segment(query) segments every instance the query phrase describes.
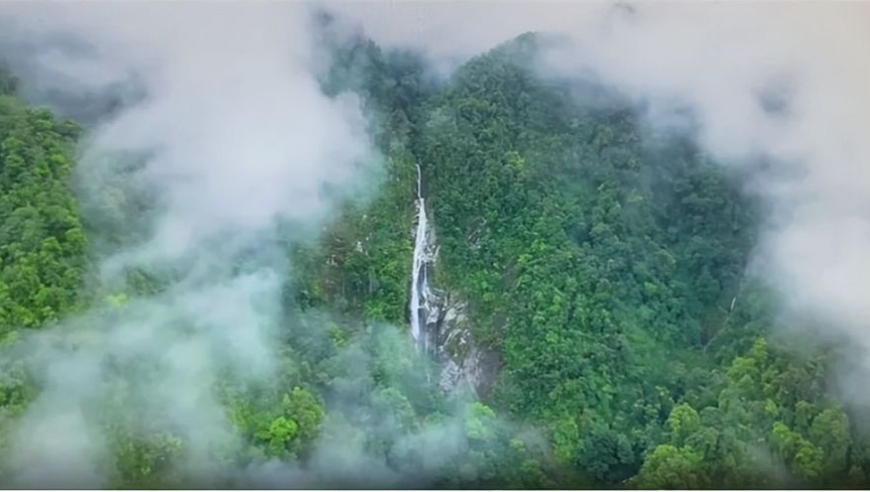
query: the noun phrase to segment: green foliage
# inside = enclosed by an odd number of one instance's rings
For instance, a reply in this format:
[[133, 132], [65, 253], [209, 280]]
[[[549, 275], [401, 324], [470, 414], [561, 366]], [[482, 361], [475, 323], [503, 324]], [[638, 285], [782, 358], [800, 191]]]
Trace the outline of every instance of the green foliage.
[[458, 291], [472, 306], [476, 339], [500, 350], [506, 363], [493, 400], [516, 416], [542, 421], [563, 421], [571, 413], [579, 423], [578, 444], [560, 443], [560, 457], [574, 448], [570, 463], [595, 471], [597, 479], [613, 484], [628, 478], [638, 470], [642, 454], [663, 426], [672, 401], [682, 396], [675, 380], [686, 386], [701, 384], [681, 377], [681, 367], [705, 363], [696, 354], [724, 323], [722, 313], [736, 292], [750, 244], [750, 208], [732, 181], [688, 145], [676, 152], [642, 147], [638, 122], [627, 107], [603, 111], [579, 108], [560, 87], [541, 83], [524, 63], [534, 48], [527, 40], [474, 59], [458, 71], [450, 88], [432, 100], [417, 146], [428, 186], [441, 253], [438, 277], [443, 285]]
[[85, 252], [87, 243], [79, 216], [78, 206], [70, 187], [72, 146], [79, 130], [73, 123], [57, 120], [49, 111], [28, 106], [11, 96], [15, 91], [15, 78], [0, 68], [0, 352], [0, 446], [5, 454], [8, 441], [2, 436], [11, 431], [17, 418], [39, 391], [15, 349], [23, 330], [38, 328], [57, 321], [81, 306], [83, 299], [83, 279], [87, 263]]
[[[318, 242], [323, 252], [301, 251], [295, 262], [306, 285], [301, 306], [327, 306], [403, 324], [413, 227], [414, 164], [419, 164], [440, 248], [435, 282], [467, 301], [476, 342], [500, 353], [503, 364], [486, 409], [546, 428], [555, 471], [550, 474], [567, 484], [590, 478], [597, 484], [615, 485], [636, 476], [633, 486], [689, 488], [752, 483], [764, 487], [790, 480], [817, 480], [848, 469], [853, 437], [846, 415], [825, 395], [819, 363], [770, 348], [762, 336], [772, 324], [775, 307], [765, 289], [745, 273], [758, 222], [757, 205], [741, 193], [742, 177], [710, 161], [687, 139], [676, 137], [653, 143], [645, 140], [632, 107], [592, 86], [586, 90], [608, 101], [593, 108], [576, 104], [568, 85], [540, 80], [529, 67], [537, 46], [534, 36], [525, 36], [465, 63], [442, 91], [420, 93], [384, 80], [423, 81], [419, 74], [400, 77], [372, 43], [356, 42], [332, 75], [333, 91], [351, 87], [363, 92], [376, 115], [402, 111], [396, 118], [378, 118], [390, 176], [377, 199], [360, 210], [348, 207]], [[487, 462], [471, 459], [461, 465], [456, 483], [487, 483]], [[487, 411], [472, 410], [465, 425], [471, 443], [488, 441]], [[403, 423], [413, 421], [412, 413], [399, 394], [379, 396]], [[771, 433], [775, 424], [800, 425], [799, 433], [777, 449]], [[398, 375], [411, 369], [402, 359], [388, 358]], [[777, 479], [766, 470], [784, 466], [790, 478]], [[383, 85], [406, 91], [393, 96]]]
[[384, 158], [384, 172], [370, 188], [377, 191], [374, 198], [363, 203], [350, 202], [345, 205], [316, 245], [298, 246], [294, 255], [295, 273], [308, 281], [297, 288], [296, 302], [303, 307], [328, 306], [358, 317], [398, 324], [405, 324], [408, 301], [408, 280], [411, 269], [410, 259], [413, 249], [411, 232], [414, 224], [418, 158], [412, 150], [425, 102], [434, 89], [424, 74], [424, 62], [418, 55], [401, 51], [384, 52], [371, 41], [354, 38], [333, 47], [335, 59], [323, 83], [328, 95], [350, 90], [361, 95], [370, 118], [372, 135]]
[[636, 487], [647, 489], [699, 489], [708, 486], [707, 479], [704, 475], [699, 473], [703, 458], [700, 454], [696, 452], [690, 447], [686, 446], [679, 448], [669, 444], [664, 444], [656, 447], [646, 459], [635, 482]]
[[[432, 83], [420, 58], [407, 52], [387, 52], [358, 37], [335, 45], [335, 61], [322, 82], [329, 95], [351, 90], [361, 94], [384, 166], [378, 181], [365, 182], [366, 199], [343, 202], [317, 240], [290, 244], [291, 280], [287, 286], [275, 378], [257, 383], [222, 376], [214, 388], [236, 433], [216, 452], [228, 465], [241, 467], [273, 459], [308, 465], [323, 449], [358, 454], [416, 483], [441, 487], [532, 488], [623, 485], [642, 488], [712, 488], [863, 484], [870, 473], [870, 443], [826, 388], [829, 369], [825, 353], [795, 354], [767, 339], [777, 308], [769, 293], [745, 272], [759, 218], [756, 204], [742, 193], [741, 177], [712, 162], [683, 136], [649, 142], [633, 107], [596, 87], [585, 88], [603, 102], [592, 107], [576, 103], [575, 85], [539, 78], [532, 69], [537, 40], [529, 34], [469, 61], [441, 88]], [[89, 243], [111, 248], [125, 245], [141, 233], [128, 222], [150, 211], [147, 193], [123, 183], [123, 173], [99, 192], [86, 229], [70, 186], [72, 147], [81, 130], [15, 98], [15, 79], [0, 69], [0, 350], [11, 352], [23, 330], [44, 327], [90, 302], [120, 313], [134, 297], [158, 292], [170, 280], [153, 272], [129, 271], [124, 285], [109, 285], [93, 300], [84, 284]], [[475, 343], [499, 355], [491, 390], [468, 402], [439, 391], [434, 363], [415, 352], [406, 334], [382, 325], [406, 326], [418, 166], [440, 249], [433, 282], [465, 301]], [[158, 488], [184, 485], [188, 442], [183, 432], [168, 432], [160, 422], [141, 422], [121, 369], [105, 394], [107, 403], [88, 416], [105, 430], [112, 454], [110, 474], [118, 487]], [[19, 360], [0, 357], [0, 445], [38, 389]], [[118, 156], [132, 171], [141, 159]]]
[[268, 426], [263, 428], [256, 434], [256, 438], [268, 443], [270, 454], [280, 457], [284, 457], [288, 446], [298, 433], [298, 425], [295, 420], [286, 418], [282, 416], [272, 421]]
[[117, 486], [127, 488], [156, 488], [171, 485], [172, 468], [174, 463], [182, 459], [183, 443], [179, 438], [169, 435], [156, 433], [143, 436], [134, 436], [126, 434], [115, 434], [114, 465], [117, 475]]
[[282, 406], [285, 413], [297, 424], [296, 426], [300, 440], [310, 444], [318, 433], [320, 424], [324, 416], [320, 403], [316, 399], [311, 393], [299, 387], [295, 387], [291, 392], [283, 397]]
[[71, 166], [69, 158], [72, 145], [66, 123], [57, 121], [47, 110], [26, 107], [11, 99], [0, 96], [0, 232], [0, 336], [5, 336], [11, 329], [36, 327], [55, 320], [76, 307], [79, 301], [85, 266], [86, 241], [79, 216], [77, 204], [69, 185]]

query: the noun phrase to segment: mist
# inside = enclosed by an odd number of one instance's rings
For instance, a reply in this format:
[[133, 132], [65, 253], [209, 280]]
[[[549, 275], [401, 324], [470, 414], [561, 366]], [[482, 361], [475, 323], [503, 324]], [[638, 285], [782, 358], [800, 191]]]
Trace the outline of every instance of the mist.
[[[862, 49], [870, 44], [870, 6], [861, 2], [535, 2], [498, 2], [403, 3], [393, 4], [335, 2], [337, 9], [367, 26], [372, 37], [385, 45], [415, 47], [447, 67], [529, 30], [557, 36], [545, 49], [537, 69], [541, 77], [593, 81], [616, 90], [646, 110], [643, 117], [650, 134], [690, 130], [704, 151], [725, 166], [751, 172], [754, 177], [746, 191], [761, 197], [769, 210], [752, 266], [779, 294], [783, 304], [782, 319], [787, 334], [798, 336], [798, 325], [823, 338], [843, 334], [866, 349], [870, 343], [870, 308], [865, 298], [870, 286], [870, 264], [864, 258], [870, 247], [870, 146], [863, 130], [870, 118], [870, 64]], [[758, 166], [759, 161], [773, 166], [773, 171]]]
[[[82, 205], [92, 222], [135, 230], [119, 241], [106, 241], [99, 250], [98, 293], [107, 296], [124, 291], [127, 273], [135, 270], [158, 276], [166, 285], [162, 292], [95, 309], [27, 338], [17, 350], [36, 373], [41, 390], [12, 434], [9, 485], [20, 487], [111, 487], [109, 437], [98, 416], [119, 411], [121, 431], [134, 435], [155, 431], [184, 438], [183, 481], [209, 484], [227, 472], [215, 451], [231, 445], [236, 437], [213, 388], [218, 379], [228, 374], [243, 381], [266, 381], [276, 376], [276, 339], [282, 330], [281, 295], [288, 269], [278, 241], [288, 228], [304, 230], [328, 216], [335, 190], [350, 189], [377, 160], [369, 144], [359, 100], [349, 93], [330, 100], [321, 93], [315, 75], [319, 61], [312, 43], [309, 8], [295, 4], [38, 3], [4, 4], [0, 17], [15, 29], [6, 32], [7, 47], [30, 46], [29, 69], [22, 74], [25, 95], [52, 104], [50, 88], [74, 95], [102, 94], [113, 87], [137, 85], [136, 97], [121, 97], [121, 107], [91, 129], [78, 162]], [[114, 189], [139, 192], [153, 207], [140, 215], [119, 209], [106, 192]], [[116, 409], [105, 398], [120, 387], [123, 396]], [[69, 49], [70, 44], [56, 39], [73, 39], [84, 48]]]
[[[302, 3], [60, 3], [7, 3], [0, 13], [0, 48], [20, 80], [23, 97], [89, 124], [77, 158], [75, 185], [96, 263], [92, 274], [93, 306], [50, 327], [24, 335], [6, 354], [24, 364], [40, 391], [18, 419], [6, 445], [12, 452], [2, 460], [4, 486], [35, 488], [114, 488], [125, 474], [139, 476], [140, 470], [121, 470], [123, 459], [142, 450], [117, 445], [125, 440], [156, 451], [163, 485], [209, 487], [426, 486], [468, 447], [467, 424], [496, 417], [477, 414], [463, 394], [457, 395], [422, 427], [409, 426], [401, 414], [409, 402], [389, 389], [402, 386], [409, 393], [436, 392], [425, 379], [425, 364], [404, 333], [391, 326], [374, 326], [326, 363], [341, 376], [331, 383], [321, 432], [304, 463], [253, 455], [234, 461], [245, 444], [228, 409], [226, 386], [268, 392], [287, 392], [282, 342], [290, 337], [324, 344], [332, 321], [328, 313], [288, 314], [283, 291], [292, 279], [286, 244], [313, 240], [343, 199], [364, 200], [383, 160], [372, 144], [361, 100], [352, 92], [326, 97], [317, 80], [329, 63], [329, 54], [317, 44], [315, 8]], [[370, 449], [359, 429], [393, 442], [388, 454]], [[349, 422], [368, 405], [383, 412], [374, 422]], [[135, 293], [143, 278], [152, 284], [147, 295]], [[375, 389], [374, 372], [387, 379], [387, 388]], [[383, 353], [389, 354], [389, 367], [378, 366]], [[290, 355], [303, 365], [306, 354]]]
[[[573, 34], [573, 49], [550, 53], [545, 70], [559, 72], [581, 67], [650, 106], [647, 116], [652, 126], [670, 126], [675, 107], [688, 106], [699, 123], [696, 139], [708, 153], [725, 165], [751, 170], [755, 177], [748, 192], [758, 194], [767, 203], [770, 213], [758, 244], [753, 267], [780, 294], [783, 310], [783, 335], [802, 337], [797, 326], [825, 339], [843, 333], [865, 349], [870, 341], [870, 316], [864, 294], [870, 289], [870, 272], [861, 252], [870, 248], [868, 200], [870, 188], [870, 146], [861, 134], [870, 117], [870, 102], [866, 88], [870, 78], [870, 65], [859, 49], [870, 42], [870, 8], [857, 2], [811, 2], [777, 3], [754, 2], [727, 4], [665, 4], [639, 5], [591, 29]], [[772, 162], [776, 173], [753, 168], [760, 161]], [[855, 388], [847, 391], [848, 398], [854, 397]]]
[[[276, 340], [289, 329], [281, 309], [281, 293], [290, 268], [280, 247], [287, 234], [306, 237], [326, 221], [338, 197], [351, 196], [379, 164], [359, 101], [352, 93], [329, 99], [320, 92], [316, 76], [328, 61], [312, 35], [311, 5], [299, 3], [56, 3], [4, 3], [0, 19], [7, 27], [0, 39], [22, 77], [25, 95], [63, 111], [90, 99], [115, 108], [92, 128], [78, 161], [82, 206], [91, 222], [119, 230], [133, 228], [124, 239], [99, 242], [98, 292], [105, 297], [124, 290], [130, 271], [143, 271], [171, 281], [160, 293], [94, 309], [30, 337], [17, 350], [38, 375], [41, 392], [22, 417], [11, 440], [12, 485], [22, 487], [111, 487], [110, 444], [104, 428], [90, 415], [120, 383], [112, 370], [127, 374], [124, 400], [107, 410], [131, 415], [121, 426], [128, 433], [162, 432], [184, 436], [184, 480], [205, 483], [237, 473], [240, 481], [264, 487], [303, 487], [355, 481], [362, 470], [379, 486], [409, 486], [440, 467], [461, 448], [465, 407], [452, 408], [450, 417], [412, 433], [393, 422], [384, 428], [407, 449], [415, 449], [434, 461], [400, 475], [351, 439], [347, 425], [331, 415], [308, 467], [272, 461], [229, 472], [214, 452], [238, 440], [212, 385], [225, 374], [256, 384], [277, 378]], [[722, 164], [755, 173], [751, 189], [768, 203], [770, 212], [754, 260], [764, 279], [782, 295], [785, 320], [813, 319], [818, 334], [839, 333], [870, 350], [870, 263], [864, 260], [870, 241], [870, 146], [862, 128], [870, 118], [870, 62], [860, 49], [870, 44], [870, 6], [858, 2], [726, 3], [482, 2], [324, 2], [325, 6], [384, 46], [419, 49], [445, 74], [469, 58], [528, 30], [558, 34], [560, 41], [545, 51], [538, 67], [541, 76], [600, 81], [648, 108], [644, 116], [652, 131], [685, 127], [683, 108], [689, 108], [699, 145]], [[119, 189], [146, 197], [154, 206], [142, 212], [100, 190]], [[366, 374], [367, 355], [352, 346], [341, 354], [350, 374]], [[353, 391], [338, 392], [331, 409], [355, 406]], [[772, 174], [753, 169], [763, 159], [788, 172]], [[343, 388], [364, 384], [350, 377]]]

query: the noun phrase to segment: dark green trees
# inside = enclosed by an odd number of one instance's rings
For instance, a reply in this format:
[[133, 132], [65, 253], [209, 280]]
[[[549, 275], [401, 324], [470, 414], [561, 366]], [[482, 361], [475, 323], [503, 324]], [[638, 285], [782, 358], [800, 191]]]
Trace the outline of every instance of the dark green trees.
[[[708, 160], [685, 135], [654, 143], [647, 136], [633, 107], [603, 89], [588, 87], [590, 106], [576, 100], [576, 84], [540, 78], [533, 69], [536, 37], [527, 35], [468, 62], [440, 87], [431, 82], [421, 58], [406, 52], [385, 52], [367, 40], [355, 39], [341, 46], [323, 85], [330, 94], [352, 89], [363, 96], [383, 166], [379, 179], [364, 186], [365, 198], [343, 203], [315, 242], [293, 242], [278, 354], [281, 368], [273, 382], [245, 385], [227, 375], [215, 388], [237, 440], [219, 453], [231, 469], [273, 459], [316, 468], [333, 450], [347, 451], [373, 468], [371, 485], [521, 487], [624, 486], [646, 488], [703, 488], [862, 484], [870, 467], [868, 442], [827, 388], [828, 365], [819, 354], [799, 357], [765, 340], [777, 307], [745, 271], [759, 219], [756, 203], [741, 193], [741, 177]], [[0, 71], [0, 337], [9, 345], [16, 330], [44, 326], [83, 305], [87, 241], [70, 187], [71, 150], [79, 128], [14, 99], [15, 80]], [[440, 248], [434, 282], [466, 301], [475, 342], [498, 354], [494, 389], [479, 401], [455, 401], [439, 392], [431, 363], [414, 352], [404, 333], [378, 324], [406, 325], [418, 165]], [[114, 482], [121, 486], [158, 486], [183, 482], [184, 438], [171, 433], [135, 434], [110, 425]], [[1, 425], [22, 408], [35, 391], [19, 366], [4, 369], [0, 383]], [[131, 274], [132, 291], [99, 300], [121, 309], [128, 298], [153, 290], [153, 281], [140, 273]], [[138, 208], [136, 196], [103, 196], [125, 210]], [[98, 231], [117, 243], [130, 231]]]
[[74, 307], [80, 294], [85, 266], [85, 252], [86, 240], [79, 216], [77, 203], [70, 187], [72, 146], [79, 130], [70, 122], [58, 121], [46, 110], [28, 107], [10, 96], [0, 96], [0, 334], [21, 328], [32, 328], [57, 319]]

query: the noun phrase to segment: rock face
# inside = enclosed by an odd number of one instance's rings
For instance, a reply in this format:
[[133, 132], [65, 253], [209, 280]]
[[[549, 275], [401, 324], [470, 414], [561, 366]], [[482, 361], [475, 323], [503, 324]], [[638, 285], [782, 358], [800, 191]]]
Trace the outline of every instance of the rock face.
[[483, 359], [481, 350], [477, 346], [472, 336], [469, 321], [466, 315], [466, 304], [449, 291], [431, 289], [430, 314], [427, 320], [426, 329], [432, 342], [430, 354], [438, 360], [441, 368], [440, 387], [447, 392], [470, 390], [479, 393], [487, 383], [482, 380], [483, 371], [480, 365]]

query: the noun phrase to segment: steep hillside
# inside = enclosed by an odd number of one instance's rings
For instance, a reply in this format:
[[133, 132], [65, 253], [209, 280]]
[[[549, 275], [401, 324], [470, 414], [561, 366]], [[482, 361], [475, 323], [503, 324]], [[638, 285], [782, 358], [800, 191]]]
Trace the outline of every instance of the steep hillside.
[[[333, 305], [361, 305], [369, 316], [397, 322], [408, 301], [404, 292], [385, 299], [389, 288], [409, 279], [415, 167], [419, 164], [438, 247], [434, 284], [466, 305], [466, 323], [477, 349], [487, 351], [485, 378], [474, 381], [483, 400], [513, 419], [534, 423], [548, 435], [555, 462], [575, 480], [582, 476], [599, 484], [635, 483], [645, 487], [685, 487], [783, 483], [768, 470], [783, 465], [799, 480], [834, 480], [837, 484], [849, 466], [845, 458], [849, 444], [849, 421], [840, 406], [826, 394], [824, 363], [768, 347], [762, 337], [770, 330], [775, 309], [763, 287], [746, 271], [760, 217], [757, 204], [744, 191], [741, 175], [707, 159], [691, 142], [691, 135], [653, 136], [643, 131], [638, 111], [614, 94], [590, 84], [579, 97], [576, 85], [539, 79], [532, 70], [536, 38], [527, 35], [466, 63], [440, 92], [425, 96], [370, 99], [402, 116], [381, 126], [410, 142], [389, 147], [391, 174], [380, 201], [337, 222], [322, 244], [338, 279], [322, 298]], [[387, 61], [372, 45], [348, 65], [370, 67]], [[817, 429], [828, 424], [840, 441], [830, 443]], [[393, 85], [363, 74], [356, 82]], [[418, 80], [423, 74], [411, 72], [395, 80]], [[388, 248], [380, 245], [389, 230], [394, 231]], [[371, 219], [390, 216], [381, 227]], [[389, 250], [387, 263], [375, 257]], [[851, 460], [855, 474], [862, 461]]]
[[[203, 393], [215, 394], [232, 433], [215, 435], [207, 450], [195, 448], [191, 430], [172, 420], [146, 422], [145, 406], [163, 407], [149, 388], [161, 366], [146, 357], [107, 355], [100, 389], [85, 411], [89, 429], [99, 429], [107, 452], [98, 458], [104, 486], [154, 488], [200, 486], [572, 488], [576, 487], [702, 488], [808, 486], [862, 486], [870, 475], [870, 447], [827, 385], [838, 346], [796, 351], [770, 340], [777, 313], [775, 300], [747, 269], [760, 224], [759, 204], [744, 191], [744, 175], [710, 160], [693, 144], [691, 135], [650, 135], [637, 108], [604, 87], [539, 77], [534, 69], [539, 39], [528, 34], [468, 61], [445, 82], [432, 77], [416, 53], [385, 51], [363, 37], [334, 43], [335, 61], [321, 81], [326, 94], [354, 91], [362, 97], [381, 164], [379, 181], [340, 206], [314, 240], [279, 228], [274, 243], [289, 260], [273, 347], [277, 355], [274, 377], [252, 381], [230, 371], [207, 381]], [[15, 79], [0, 70], [0, 344], [4, 349], [0, 381], [0, 484], [22, 473], [16, 455], [23, 410], [42, 393], [40, 365], [27, 358], [20, 335], [40, 329], [67, 343], [69, 332], [101, 337], [121, 319], [154, 321], [142, 308], [171, 302], [172, 272], [129, 271], [124, 285], [90, 286], [98, 273], [88, 256], [126, 244], [154, 198], [126, 184], [135, 171], [135, 160], [104, 189], [88, 186], [86, 169], [79, 169], [78, 199], [71, 182], [79, 127], [15, 97]], [[426, 264], [436, 350], [416, 351], [407, 329], [419, 194], [426, 199], [434, 251]], [[196, 321], [160, 318], [176, 333], [196, 332]], [[76, 354], [85, 337], [36, 355]], [[470, 384], [444, 384], [445, 366]], [[85, 311], [94, 317], [62, 323]], [[122, 346], [148, 345], [144, 338]]]

